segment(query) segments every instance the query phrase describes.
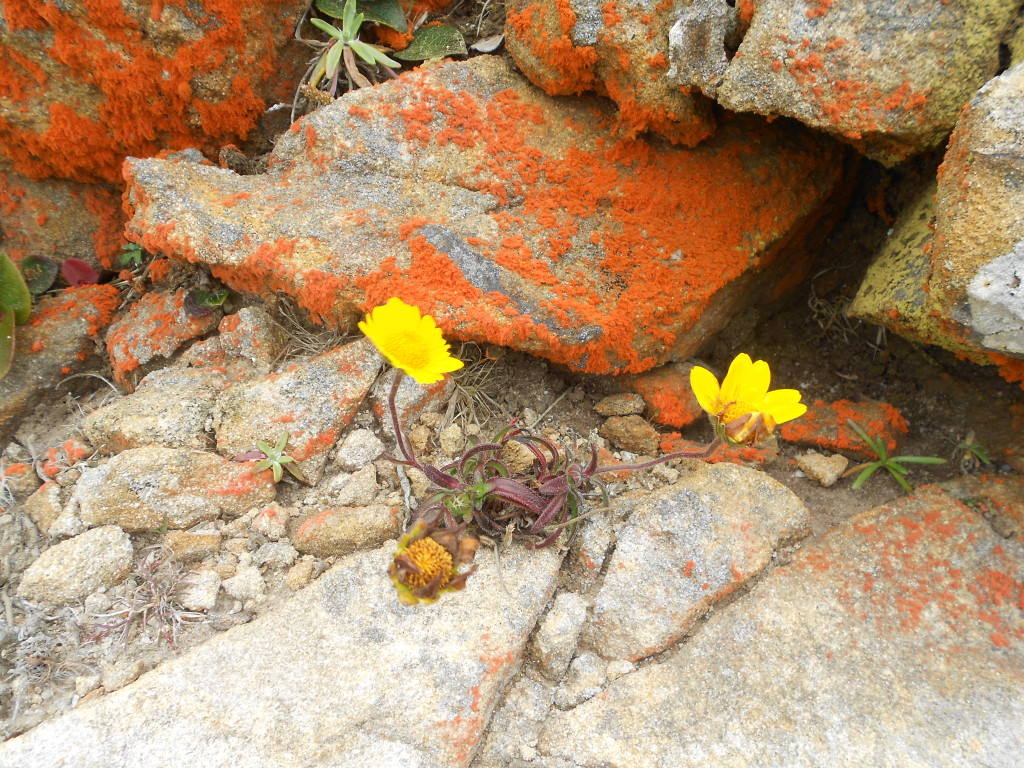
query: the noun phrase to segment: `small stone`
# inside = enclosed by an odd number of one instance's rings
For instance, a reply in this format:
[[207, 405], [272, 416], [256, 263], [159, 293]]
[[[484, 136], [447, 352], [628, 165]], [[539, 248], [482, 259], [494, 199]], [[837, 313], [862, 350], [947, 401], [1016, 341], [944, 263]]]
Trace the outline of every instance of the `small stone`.
[[256, 514], [251, 523], [251, 530], [262, 534], [272, 541], [277, 541], [286, 537], [287, 533], [287, 522], [289, 518], [289, 511], [275, 502], [268, 505]]
[[44, 535], [48, 534], [53, 524], [58, 518], [62, 510], [61, 491], [60, 486], [52, 482], [47, 482], [41, 486], [24, 501], [24, 511]]
[[101, 675], [101, 682], [105, 691], [109, 692], [117, 690], [135, 681], [145, 670], [145, 663], [140, 659], [120, 659], [113, 662], [104, 664]]
[[433, 411], [422, 413], [419, 417], [419, 422], [431, 429], [435, 429], [439, 428], [444, 418], [440, 412]]
[[438, 443], [441, 450], [445, 455], [452, 457], [459, 455], [465, 447], [466, 439], [465, 435], [459, 424], [453, 422], [443, 429], [438, 436]]
[[576, 706], [599, 693], [607, 682], [606, 668], [608, 664], [599, 657], [592, 653], [584, 652], [572, 660], [565, 682], [559, 686], [554, 695], [554, 703], [561, 708], [568, 708]]
[[657, 455], [660, 438], [656, 430], [646, 421], [638, 415], [629, 416], [613, 416], [606, 420], [599, 430], [599, 434], [618, 448], [637, 454], [648, 456]]
[[540, 665], [546, 676], [554, 680], [561, 678], [569, 664], [586, 618], [587, 606], [585, 600], [572, 592], [563, 592], [556, 597], [553, 606], [543, 620], [532, 641], [531, 655]]
[[293, 521], [292, 545], [301, 553], [314, 555], [320, 558], [345, 554], [357, 549], [377, 546], [399, 534], [401, 516], [398, 508], [393, 506], [375, 505], [364, 507], [330, 508], [313, 515]]
[[827, 457], [812, 450], [805, 454], [797, 457], [797, 465], [808, 478], [817, 482], [824, 487], [831, 487], [841, 478], [849, 463], [848, 459], [844, 456], [837, 454]]
[[408, 436], [409, 442], [414, 451], [418, 454], [424, 453], [429, 443], [431, 435], [431, 429], [425, 425], [421, 424], [416, 424], [409, 432]]
[[377, 478], [376, 468], [371, 462], [351, 474], [340, 474], [328, 480], [319, 490], [317, 494], [323, 501], [335, 506], [366, 506], [372, 504], [379, 489]]
[[384, 444], [370, 429], [355, 429], [348, 434], [337, 451], [334, 462], [337, 467], [345, 471], [355, 471], [375, 460], [384, 452]]
[[285, 541], [275, 541], [262, 545], [252, 556], [252, 564], [261, 568], [266, 566], [277, 567], [284, 567], [291, 566], [298, 556], [297, 550], [289, 543]]
[[222, 581], [220, 574], [214, 569], [203, 568], [186, 576], [176, 594], [177, 599], [186, 610], [197, 611], [208, 611], [214, 608]]
[[411, 488], [412, 495], [418, 499], [424, 498], [428, 489], [431, 485], [430, 481], [423, 472], [415, 468], [407, 467], [405, 471], [409, 481]]
[[501, 457], [513, 474], [523, 473], [530, 469], [535, 459], [534, 454], [524, 445], [516, 441], [509, 441], [505, 446], [502, 451]]
[[223, 549], [235, 555], [240, 555], [249, 551], [249, 539], [246, 537], [235, 537], [227, 540], [223, 542]]
[[304, 557], [289, 569], [285, 581], [287, 587], [293, 591], [297, 591], [305, 586], [310, 582], [315, 564], [315, 560], [310, 557]]
[[594, 410], [599, 414], [605, 416], [618, 416], [639, 415], [643, 413], [646, 406], [644, 399], [640, 394], [632, 393], [623, 393], [605, 397], [594, 405]]
[[50, 547], [25, 571], [17, 591], [17, 596], [34, 601], [48, 601], [64, 605], [75, 603], [101, 587], [113, 585], [121, 581], [131, 568], [134, 551], [129, 536], [117, 526], [103, 526], [86, 532]]
[[235, 575], [223, 582], [222, 586], [227, 594], [239, 600], [246, 601], [253, 600], [263, 597], [266, 591], [266, 584], [258, 568], [251, 566], [240, 566], [236, 570]]
[[175, 559], [183, 563], [192, 563], [200, 561], [216, 553], [220, 549], [221, 537], [219, 533], [196, 533], [181, 531], [168, 531], [164, 537], [164, 543]]
[[97, 671], [91, 670], [75, 677], [75, 691], [77, 696], [81, 697], [86, 695], [98, 687], [101, 683], [101, 674]]

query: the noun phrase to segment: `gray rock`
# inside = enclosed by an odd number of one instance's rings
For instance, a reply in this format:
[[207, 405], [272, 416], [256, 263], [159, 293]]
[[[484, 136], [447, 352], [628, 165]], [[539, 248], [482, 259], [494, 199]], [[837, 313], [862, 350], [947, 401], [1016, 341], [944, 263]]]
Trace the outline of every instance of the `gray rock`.
[[224, 374], [215, 370], [184, 369], [171, 367], [155, 371], [144, 377], [134, 392], [88, 414], [83, 423], [83, 432], [93, 446], [104, 453], [113, 453], [152, 444], [175, 448], [208, 449], [212, 443], [212, 436], [206, 433], [205, 426], [217, 397], [227, 383]]
[[214, 412], [214, 426], [217, 436], [217, 449], [227, 457], [254, 450], [258, 440], [274, 445], [282, 431], [290, 435], [285, 453], [295, 459], [305, 477], [314, 484], [321, 479], [330, 451], [368, 392], [381, 366], [381, 358], [370, 341], [363, 339], [333, 350], [305, 362], [294, 364], [285, 371], [260, 379], [231, 386], [218, 398]]
[[918, 489], [917, 494], [850, 520], [795, 556], [790, 566], [774, 570], [749, 594], [715, 615], [690, 641], [653, 663], [612, 683], [603, 693], [571, 711], [551, 713], [539, 744], [540, 754], [582, 766], [613, 765], [619, 768], [686, 768], [714, 764], [742, 767], [784, 765], [794, 768], [877, 765], [1016, 768], [1024, 751], [1024, 697], [1024, 617], [1015, 602], [1024, 576], [1024, 549], [995, 535], [984, 520], [938, 489]]
[[251, 464], [233, 462], [211, 453], [157, 446], [148, 446], [122, 452], [105, 464], [84, 472], [62, 514], [75, 517], [89, 525], [116, 524], [130, 532], [153, 531], [165, 526], [180, 529], [222, 516], [237, 517], [251, 508], [272, 501], [277, 490], [267, 473], [253, 473]]
[[279, 541], [264, 544], [254, 552], [252, 561], [255, 566], [262, 567], [266, 566], [279, 567], [291, 566], [298, 557], [298, 551], [287, 542]]
[[93, 356], [100, 331], [110, 322], [117, 302], [117, 291], [112, 286], [88, 285], [40, 300], [34, 305], [34, 312], [28, 323], [16, 327], [14, 355], [10, 370], [0, 382], [0, 445], [7, 445], [21, 420], [49, 396], [56, 396], [58, 392], [53, 383], [84, 369], [86, 362], [95, 363]]
[[727, 52], [736, 35], [737, 19], [737, 8], [733, 5], [712, 0], [695, 0], [677, 7], [677, 16], [668, 33], [668, 57], [671, 65], [666, 75], [666, 79], [680, 86], [692, 86], [711, 98], [715, 98], [729, 62]]
[[552, 607], [544, 618], [534, 636], [531, 645], [531, 655], [548, 677], [556, 681], [565, 673], [576, 647], [578, 639], [586, 618], [587, 605], [585, 600], [572, 592], [562, 592], [556, 598]]
[[717, 94], [719, 103], [727, 109], [790, 117], [852, 143], [859, 151], [890, 166], [913, 154], [942, 145], [957, 120], [962, 106], [999, 69], [999, 45], [1018, 9], [1014, 0], [951, 0], [935, 6], [904, 0], [884, 4], [809, 2], [802, 0], [761, 0], [754, 5], [753, 18], [736, 54], [727, 68]]
[[524, 747], [531, 750], [536, 746], [545, 719], [551, 707], [553, 693], [551, 688], [523, 675], [511, 684], [503, 700], [494, 713], [489, 724], [488, 736], [473, 764], [474, 768], [497, 768], [516, 764], [520, 760], [529, 759], [523, 752]]
[[351, 474], [344, 473], [329, 478], [310, 495], [324, 503], [336, 506], [367, 506], [373, 503], [378, 491], [376, 467], [370, 462], [357, 471]]
[[591, 622], [585, 634], [596, 650], [608, 659], [636, 660], [661, 652], [690, 632], [698, 619], [714, 603], [763, 571], [770, 564], [774, 548], [809, 532], [810, 513], [791, 491], [762, 472], [727, 463], [712, 465], [699, 464], [675, 484], [649, 494], [634, 494], [614, 500], [612, 512], [631, 508], [631, 515], [619, 532], [617, 544], [600, 589], [593, 603]]
[[336, 453], [334, 462], [342, 471], [356, 471], [376, 459], [384, 452], [384, 444], [370, 429], [354, 429], [346, 435]]
[[176, 594], [176, 598], [186, 610], [197, 611], [209, 611], [215, 606], [222, 580], [219, 574], [212, 569], [202, 568], [186, 576]]
[[388, 539], [399, 535], [401, 528], [402, 512], [398, 507], [387, 505], [374, 505], [365, 507], [351, 507], [329, 508], [307, 516], [293, 519], [290, 523], [292, 544], [300, 552], [322, 558], [347, 554], [355, 550], [377, 546]]
[[239, 600], [246, 601], [262, 598], [266, 592], [266, 584], [258, 568], [251, 565], [239, 565], [234, 575], [222, 582], [222, 586], [227, 594]]
[[63, 605], [75, 603], [99, 588], [111, 586], [121, 581], [131, 568], [134, 550], [129, 536], [117, 526], [103, 526], [85, 532], [73, 538], [56, 544], [45, 551], [24, 573], [17, 591], [17, 596], [34, 601], [47, 601]]
[[47, 482], [41, 486], [24, 501], [24, 511], [29, 518], [39, 529], [44, 535], [48, 535], [53, 524], [58, 518], [63, 508], [61, 487], [54, 482]]
[[65, 764], [83, 768], [143, 768], [193, 762], [209, 768], [233, 768], [241, 764], [291, 766], [331, 765], [337, 768], [376, 768], [399, 765], [415, 768], [458, 768], [469, 764], [499, 697], [520, 666], [528, 635], [554, 590], [560, 557], [553, 549], [530, 551], [511, 546], [502, 556], [503, 575], [500, 580], [492, 558], [484, 557], [464, 592], [445, 596], [433, 606], [401, 606], [385, 571], [394, 551], [391, 543], [382, 549], [351, 555], [307, 589], [255, 621], [215, 637], [181, 657], [154, 670], [130, 686], [0, 745], [0, 765], [4, 768]]
[[607, 662], [595, 654], [588, 652], [583, 652], [573, 659], [563, 682], [555, 691], [553, 699], [554, 704], [560, 708], [570, 708], [576, 706], [597, 694], [602, 690], [607, 680]]
[[198, 342], [182, 354], [180, 363], [194, 367], [224, 366], [230, 378], [234, 381], [270, 374], [273, 366], [286, 350], [287, 338], [283, 330], [262, 306], [242, 307], [238, 312], [221, 319], [218, 328], [219, 333], [215, 337]]
[[982, 336], [981, 342], [985, 347], [1013, 355], [1024, 356], [1024, 239], [1016, 244], [1012, 252], [996, 259], [981, 267], [967, 289], [971, 318], [970, 325], [973, 330]]

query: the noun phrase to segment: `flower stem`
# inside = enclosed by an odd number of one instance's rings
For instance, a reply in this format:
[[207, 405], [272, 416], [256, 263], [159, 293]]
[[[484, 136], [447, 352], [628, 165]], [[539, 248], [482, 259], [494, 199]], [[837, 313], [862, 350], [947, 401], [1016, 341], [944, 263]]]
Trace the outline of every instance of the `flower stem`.
[[634, 471], [645, 469], [673, 460], [683, 458], [697, 458], [704, 459], [710, 457], [723, 443], [721, 436], [717, 437], [703, 449], [699, 451], [681, 451], [664, 455], [646, 462], [635, 464], [614, 464], [596, 468], [592, 474], [600, 474], [605, 472]]
[[400, 424], [396, 404], [396, 397], [404, 372], [398, 368], [394, 368], [394, 375], [388, 398], [388, 406], [395, 433], [397, 447], [403, 458], [413, 466], [418, 468], [419, 464], [412, 452]]

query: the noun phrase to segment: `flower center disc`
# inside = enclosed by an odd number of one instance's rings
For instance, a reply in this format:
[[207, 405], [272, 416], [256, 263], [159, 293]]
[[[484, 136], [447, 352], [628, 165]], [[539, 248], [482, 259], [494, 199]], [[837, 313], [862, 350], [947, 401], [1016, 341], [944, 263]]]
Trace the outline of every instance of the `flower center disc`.
[[416, 369], [424, 368], [428, 365], [430, 358], [429, 352], [426, 348], [421, 337], [415, 334], [400, 332], [392, 334], [387, 340], [386, 347], [395, 360], [401, 361], [401, 367]]
[[441, 545], [429, 537], [413, 542], [408, 548], [406, 554], [421, 571], [420, 573], [411, 573], [406, 576], [405, 583], [410, 589], [418, 589], [427, 585], [440, 574], [441, 575], [440, 586], [445, 586], [451, 578], [453, 562], [451, 554]]

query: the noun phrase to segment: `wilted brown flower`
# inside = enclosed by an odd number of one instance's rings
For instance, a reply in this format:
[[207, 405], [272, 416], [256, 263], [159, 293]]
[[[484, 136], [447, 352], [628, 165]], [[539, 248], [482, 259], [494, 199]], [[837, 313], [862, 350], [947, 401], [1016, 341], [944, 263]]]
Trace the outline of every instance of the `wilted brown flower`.
[[460, 536], [464, 527], [440, 528], [435, 524], [418, 521], [399, 540], [397, 549], [388, 573], [398, 592], [400, 601], [408, 605], [433, 603], [444, 593], [463, 589], [470, 574], [475, 570], [475, 565], [460, 573], [459, 568], [472, 562], [479, 544], [478, 539]]

